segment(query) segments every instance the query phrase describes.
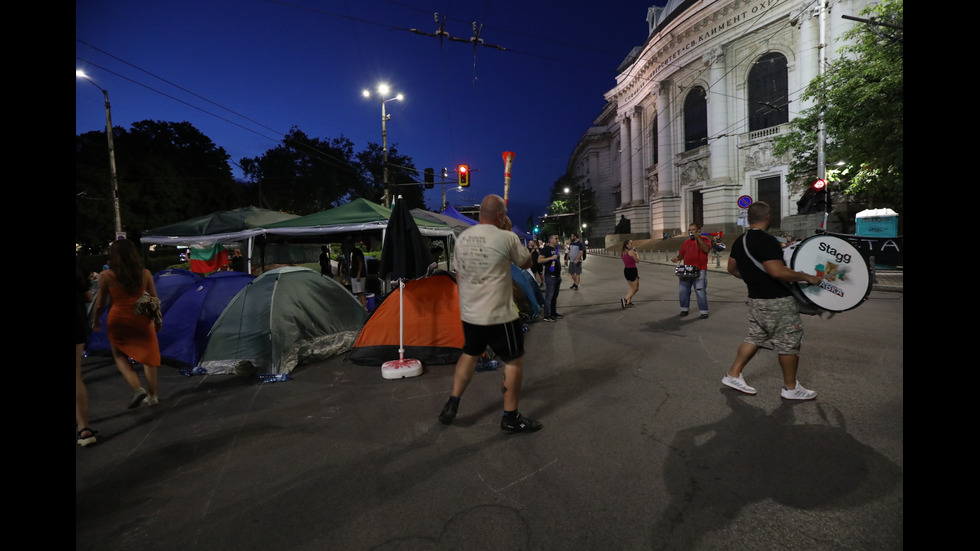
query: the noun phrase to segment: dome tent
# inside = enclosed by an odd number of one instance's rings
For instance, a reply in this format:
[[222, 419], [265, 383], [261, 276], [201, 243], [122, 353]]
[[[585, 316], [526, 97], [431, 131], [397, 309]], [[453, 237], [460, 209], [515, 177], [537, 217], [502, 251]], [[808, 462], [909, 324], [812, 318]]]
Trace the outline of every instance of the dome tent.
[[298, 267], [282, 267], [262, 274], [245, 286], [230, 302], [212, 328], [200, 365], [210, 374], [233, 373], [239, 364], [250, 362], [259, 373], [289, 373], [298, 365], [323, 359], [348, 351], [364, 323], [366, 314], [358, 301], [339, 283], [308, 268]]
[[184, 290], [182, 294], [173, 300], [171, 306], [164, 311], [162, 328], [158, 334], [160, 350], [164, 363], [180, 366], [196, 366], [206, 348], [210, 331], [216, 321], [230, 302], [255, 276], [239, 272], [229, 271], [215, 273], [200, 279], [197, 283]]

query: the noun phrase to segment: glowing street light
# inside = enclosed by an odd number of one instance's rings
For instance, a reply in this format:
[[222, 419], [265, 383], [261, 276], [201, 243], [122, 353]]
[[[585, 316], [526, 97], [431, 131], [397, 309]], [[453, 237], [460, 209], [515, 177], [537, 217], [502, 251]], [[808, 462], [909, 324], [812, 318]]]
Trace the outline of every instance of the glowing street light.
[[110, 165], [110, 172], [115, 220], [115, 239], [126, 239], [126, 234], [122, 230], [121, 222], [117, 175], [114, 151], [110, 104], [107, 90], [103, 89], [81, 70], [76, 70], [76, 78], [83, 78], [91, 83], [103, 93], [104, 97], [106, 116], [106, 123], [108, 146]]
[[[393, 97], [389, 98], [390, 89], [387, 84], [382, 84], [378, 86], [377, 94], [380, 98], [382, 115], [383, 161], [383, 181], [385, 192], [383, 203], [386, 207], [390, 207], [391, 203], [392, 193], [389, 187], [387, 158], [388, 154], [386, 123], [391, 117], [387, 115], [385, 105], [387, 102], [404, 99], [400, 93]], [[371, 98], [372, 94], [369, 90], [365, 89], [362, 93], [365, 98]]]

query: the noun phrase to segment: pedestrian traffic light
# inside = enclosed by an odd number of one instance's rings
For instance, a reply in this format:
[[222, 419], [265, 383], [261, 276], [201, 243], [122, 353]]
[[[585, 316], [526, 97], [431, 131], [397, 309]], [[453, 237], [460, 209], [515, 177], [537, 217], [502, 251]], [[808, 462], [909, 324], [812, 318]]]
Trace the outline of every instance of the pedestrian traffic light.
[[458, 176], [458, 183], [460, 187], [468, 187], [470, 183], [469, 169], [468, 165], [462, 164], [458, 166], [457, 170]]
[[798, 208], [798, 214], [810, 214], [820, 212], [829, 212], [832, 207], [832, 203], [827, 186], [827, 181], [824, 179], [817, 179], [804, 193], [800, 200], [797, 202]]
[[434, 189], [434, 172], [433, 168], [424, 168], [424, 183], [425, 183], [424, 187], [427, 189]]

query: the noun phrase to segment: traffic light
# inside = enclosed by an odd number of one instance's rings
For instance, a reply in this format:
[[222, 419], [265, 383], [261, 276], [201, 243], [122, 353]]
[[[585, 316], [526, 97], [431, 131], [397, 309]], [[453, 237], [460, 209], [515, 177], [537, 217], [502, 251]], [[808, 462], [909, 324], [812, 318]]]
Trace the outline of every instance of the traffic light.
[[433, 168], [424, 168], [424, 180], [425, 186], [424, 184], [425, 189], [434, 189], [434, 172]]
[[458, 183], [460, 187], [468, 187], [470, 183], [469, 166], [464, 164], [460, 164], [457, 169], [458, 175]]
[[820, 212], [830, 211], [832, 207], [832, 203], [827, 186], [827, 181], [824, 179], [817, 179], [804, 193], [800, 200], [797, 202], [798, 208], [798, 214], [810, 214]]

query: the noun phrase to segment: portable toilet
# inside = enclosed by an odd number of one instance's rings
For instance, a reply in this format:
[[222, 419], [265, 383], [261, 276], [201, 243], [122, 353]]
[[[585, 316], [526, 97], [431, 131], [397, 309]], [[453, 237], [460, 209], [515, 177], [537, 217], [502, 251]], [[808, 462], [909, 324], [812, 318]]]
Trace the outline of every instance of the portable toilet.
[[877, 237], [898, 237], [898, 214], [893, 210], [886, 208], [881, 209], [867, 209], [856, 214], [856, 235], [860, 236]]

